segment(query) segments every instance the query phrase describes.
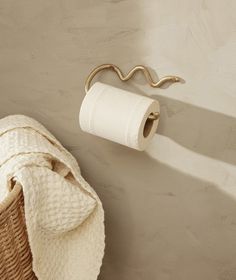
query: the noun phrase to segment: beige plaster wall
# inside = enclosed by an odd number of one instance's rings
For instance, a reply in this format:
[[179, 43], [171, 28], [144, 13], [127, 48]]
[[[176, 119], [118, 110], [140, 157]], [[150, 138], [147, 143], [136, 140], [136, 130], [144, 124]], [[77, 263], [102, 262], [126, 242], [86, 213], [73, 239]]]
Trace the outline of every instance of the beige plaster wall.
[[[78, 159], [84, 176], [96, 190], [102, 199], [106, 213], [107, 247], [100, 280], [236, 280], [236, 88], [235, 84], [236, 68], [236, 2], [232, 0], [148, 0], [51, 0], [0, 0], [0, 117], [15, 113], [22, 113], [36, 118], [49, 128]], [[142, 63], [153, 68], [159, 76], [175, 74], [185, 78], [185, 85], [177, 84], [163, 90], [148, 89], [140, 75], [128, 85], [121, 84], [110, 74], [102, 78], [108, 83], [141, 93], [145, 93], [161, 101], [161, 120], [157, 133], [146, 153], [141, 153], [84, 133], [79, 128], [78, 113], [84, 94], [83, 84], [87, 74], [94, 66], [108, 62], [115, 63], [127, 72], [133, 65]]]

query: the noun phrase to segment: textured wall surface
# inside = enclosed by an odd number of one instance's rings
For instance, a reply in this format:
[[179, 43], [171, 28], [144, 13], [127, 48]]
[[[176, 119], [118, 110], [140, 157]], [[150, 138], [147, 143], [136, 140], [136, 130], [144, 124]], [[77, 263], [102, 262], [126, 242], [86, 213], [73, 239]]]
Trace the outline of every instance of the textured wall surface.
[[[105, 280], [191, 280], [236, 280], [236, 61], [236, 2], [232, 0], [180, 0], [52, 0], [0, 0], [0, 117], [15, 113], [22, 113], [36, 118], [49, 128], [78, 159], [84, 176], [96, 190], [102, 199], [106, 213], [107, 239], [106, 253], [100, 279]], [[157, 72], [159, 77], [169, 74], [175, 74], [184, 78], [187, 83], [173, 85], [166, 89], [149, 89], [140, 75], [128, 85], [121, 84], [110, 74], [104, 75], [102, 81], [141, 93], [146, 93], [161, 102], [161, 119], [157, 134], [146, 152], [141, 153], [84, 133], [79, 128], [78, 113], [84, 94], [83, 84], [86, 76], [95, 65], [108, 62], [115, 63], [126, 71], [137, 63], [148, 65]]]

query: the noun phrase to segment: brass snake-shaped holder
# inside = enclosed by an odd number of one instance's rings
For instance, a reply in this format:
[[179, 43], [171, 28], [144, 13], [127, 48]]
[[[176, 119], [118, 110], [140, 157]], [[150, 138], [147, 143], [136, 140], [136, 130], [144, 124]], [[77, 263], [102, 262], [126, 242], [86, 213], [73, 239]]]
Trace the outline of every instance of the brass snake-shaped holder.
[[[149, 85], [154, 88], [159, 88], [164, 85], [164, 84], [169, 82], [173, 83], [180, 82], [182, 79], [180, 77], [174, 76], [166, 76], [162, 78], [157, 82], [154, 82], [148, 68], [142, 65], [138, 65], [133, 68], [129, 71], [127, 75], [124, 75], [120, 68], [113, 64], [103, 64], [99, 66], [98, 66], [92, 70], [92, 71], [87, 78], [85, 84], [85, 92], [87, 93], [90, 88], [92, 80], [98, 72], [102, 71], [103, 70], [113, 70], [118, 76], [121, 81], [127, 81], [131, 79], [134, 75], [136, 72], [141, 71], [144, 75]], [[159, 113], [157, 112], [155, 113], [151, 113], [148, 118], [148, 119], [153, 121], [158, 119], [159, 117]]]

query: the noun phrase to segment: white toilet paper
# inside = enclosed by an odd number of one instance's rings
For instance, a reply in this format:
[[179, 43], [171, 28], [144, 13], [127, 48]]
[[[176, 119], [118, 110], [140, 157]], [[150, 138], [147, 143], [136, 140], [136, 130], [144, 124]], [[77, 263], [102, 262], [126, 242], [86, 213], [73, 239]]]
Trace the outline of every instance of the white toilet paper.
[[150, 98], [132, 93], [98, 82], [96, 82], [87, 93], [82, 103], [80, 111], [80, 125], [82, 130], [101, 137], [124, 145], [139, 150], [144, 150], [156, 131], [159, 120], [149, 120], [148, 117], [151, 113], [160, 112], [159, 102]]

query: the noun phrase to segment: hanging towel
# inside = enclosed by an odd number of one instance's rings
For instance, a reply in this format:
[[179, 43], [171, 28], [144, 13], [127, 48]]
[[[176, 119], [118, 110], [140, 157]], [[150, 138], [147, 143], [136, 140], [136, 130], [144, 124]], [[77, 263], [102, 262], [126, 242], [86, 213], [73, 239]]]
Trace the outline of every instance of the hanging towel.
[[59, 141], [38, 122], [28, 117], [20, 115], [15, 115], [0, 119], [0, 200], [6, 196], [10, 186], [14, 182], [22, 186], [24, 196], [26, 224], [33, 261], [33, 269], [39, 280], [96, 280], [99, 273], [105, 248], [104, 221], [104, 214], [101, 202], [95, 192], [83, 178], [76, 160], [59, 142]]

